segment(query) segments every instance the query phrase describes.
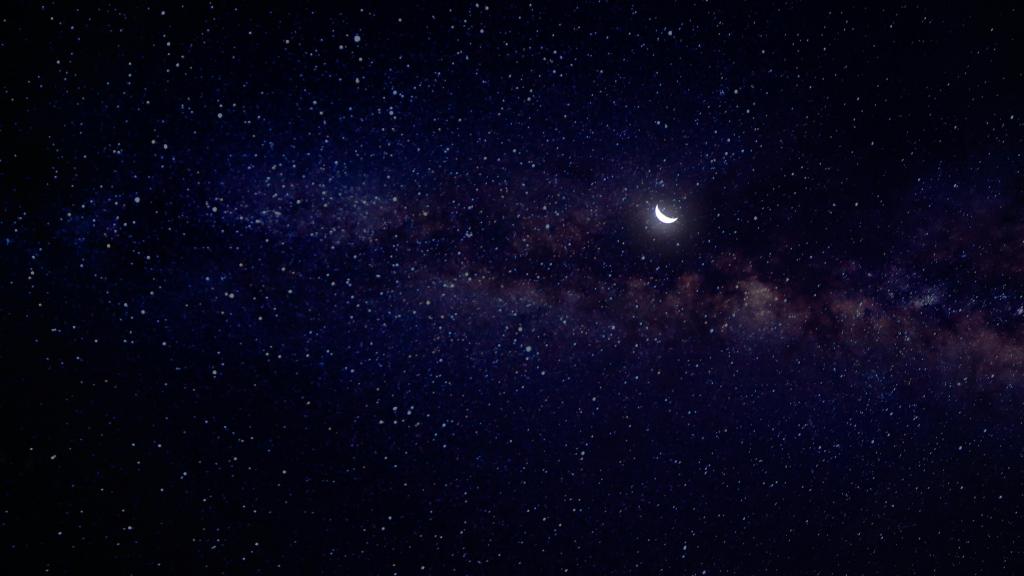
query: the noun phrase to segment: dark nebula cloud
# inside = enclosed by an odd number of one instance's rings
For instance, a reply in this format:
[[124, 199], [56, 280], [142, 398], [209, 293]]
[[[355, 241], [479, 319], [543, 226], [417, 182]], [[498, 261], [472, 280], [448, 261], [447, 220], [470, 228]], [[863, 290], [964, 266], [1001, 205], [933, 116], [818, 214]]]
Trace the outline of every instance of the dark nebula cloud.
[[[0, 158], [1, 335], [6, 387], [1, 518], [7, 554], [28, 573], [411, 574], [1016, 574], [1022, 566], [1024, 322], [1024, 158], [1019, 10], [1013, 6], [635, 5], [616, 3], [504, 6], [471, 3], [447, 6], [11, 6], [2, 20], [4, 153]], [[662, 226], [652, 215], [656, 203], [680, 221]]]

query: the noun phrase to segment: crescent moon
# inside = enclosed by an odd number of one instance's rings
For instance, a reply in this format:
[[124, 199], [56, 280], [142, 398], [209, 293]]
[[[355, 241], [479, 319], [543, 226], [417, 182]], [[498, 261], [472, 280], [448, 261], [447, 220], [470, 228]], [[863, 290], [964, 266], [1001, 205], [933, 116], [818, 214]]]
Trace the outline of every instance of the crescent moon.
[[658, 220], [663, 223], [668, 224], [673, 223], [678, 220], [678, 217], [670, 217], [665, 215], [656, 204], [655, 209], [655, 215]]

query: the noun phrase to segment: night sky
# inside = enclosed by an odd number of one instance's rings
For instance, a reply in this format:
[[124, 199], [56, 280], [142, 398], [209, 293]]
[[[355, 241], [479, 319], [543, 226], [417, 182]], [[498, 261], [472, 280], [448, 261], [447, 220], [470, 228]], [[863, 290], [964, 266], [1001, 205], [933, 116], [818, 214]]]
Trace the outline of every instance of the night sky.
[[[831, 3], [535, 3], [348, 5], [171, 4], [150, 7], [14, 2], [0, 17], [0, 383], [0, 560], [24, 574], [664, 574], [669, 575], [1024, 574], [1024, 18], [1011, 4], [836, 6]], [[658, 222], [655, 205], [678, 221]]]

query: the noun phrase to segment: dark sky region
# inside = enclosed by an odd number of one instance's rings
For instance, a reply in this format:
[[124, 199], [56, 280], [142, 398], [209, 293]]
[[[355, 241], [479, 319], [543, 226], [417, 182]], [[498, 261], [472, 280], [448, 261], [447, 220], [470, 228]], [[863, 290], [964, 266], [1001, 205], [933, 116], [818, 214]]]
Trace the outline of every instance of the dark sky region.
[[[1017, 574], [1024, 572], [1024, 76], [1021, 10], [1012, 3], [523, 3], [12, 3], [0, 17], [0, 136], [0, 360], [2, 364], [0, 512], [3, 557], [27, 574], [664, 574], [668, 575]], [[679, 221], [664, 225], [654, 217], [655, 204]]]

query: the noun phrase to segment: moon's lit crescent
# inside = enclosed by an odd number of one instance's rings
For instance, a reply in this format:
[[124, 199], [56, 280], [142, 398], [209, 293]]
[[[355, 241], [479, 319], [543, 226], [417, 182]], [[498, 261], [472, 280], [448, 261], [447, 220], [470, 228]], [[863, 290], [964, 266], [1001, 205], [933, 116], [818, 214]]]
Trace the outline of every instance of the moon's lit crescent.
[[676, 217], [670, 217], [665, 215], [656, 204], [655, 209], [655, 215], [660, 222], [667, 224], [673, 223], [679, 219]]

